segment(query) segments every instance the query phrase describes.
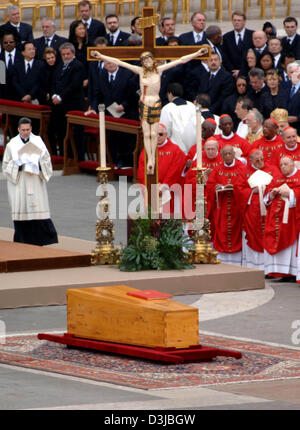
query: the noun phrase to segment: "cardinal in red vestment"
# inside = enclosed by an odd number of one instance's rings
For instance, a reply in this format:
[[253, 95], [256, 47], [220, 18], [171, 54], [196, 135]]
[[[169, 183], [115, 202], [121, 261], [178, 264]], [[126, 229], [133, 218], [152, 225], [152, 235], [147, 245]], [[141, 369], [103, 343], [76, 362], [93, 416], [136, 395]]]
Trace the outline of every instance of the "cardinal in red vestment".
[[263, 126], [263, 137], [262, 137], [254, 142], [253, 141], [252, 148], [262, 149], [265, 162], [270, 162], [272, 156], [274, 152], [278, 149], [283, 148], [284, 144], [282, 137], [278, 133], [278, 125], [277, 121], [271, 118], [264, 121]]
[[[259, 200], [259, 186], [263, 186], [261, 194], [262, 198], [266, 187], [262, 179], [260, 184], [252, 188], [247, 188], [244, 190], [245, 204], [245, 208], [243, 221], [242, 258], [242, 265], [248, 267], [264, 270], [264, 247], [263, 242], [265, 226], [265, 221], [266, 209], [262, 213], [261, 204], [265, 204]], [[263, 156], [263, 152], [258, 149], [253, 149], [250, 151], [247, 177], [250, 178], [255, 173], [261, 171], [271, 175], [270, 180], [280, 175], [280, 169], [270, 164], [265, 164]]]
[[221, 150], [221, 155], [223, 160], [222, 164], [214, 168], [210, 174], [206, 184], [207, 198], [207, 215], [211, 225], [211, 229], [213, 246], [219, 253], [219, 258], [226, 263], [242, 265], [242, 222], [243, 200], [243, 191], [246, 186], [246, 179], [247, 169], [245, 165], [235, 158], [234, 148], [229, 145], [225, 145]]
[[[195, 214], [196, 193], [197, 175], [196, 166], [197, 168], [197, 159], [196, 148], [195, 150], [195, 154], [189, 169], [185, 175], [184, 182], [184, 201], [183, 199], [184, 207], [184, 215], [186, 219], [193, 219]], [[209, 137], [206, 141], [204, 145], [204, 150], [202, 153], [202, 167], [205, 169], [204, 174], [204, 182], [206, 182], [211, 170], [224, 162], [218, 150], [219, 146], [218, 141], [213, 137]], [[196, 146], [195, 144], [190, 151]]]
[[300, 166], [300, 144], [298, 141], [297, 131], [293, 127], [289, 126], [283, 129], [283, 136], [284, 145], [281, 147], [275, 150], [271, 158], [270, 162], [275, 165], [279, 168], [280, 164], [280, 160], [284, 155], [288, 156], [293, 159], [296, 163], [296, 167], [299, 168]]
[[233, 121], [229, 115], [225, 114], [220, 116], [219, 127], [222, 131], [222, 134], [215, 136], [219, 143], [220, 151], [224, 145], [230, 145], [236, 148], [239, 148], [242, 152], [242, 157], [247, 157], [252, 147], [249, 142], [245, 139], [236, 134], [233, 130], [234, 125]]
[[265, 200], [267, 207], [267, 213], [265, 227], [264, 243], [265, 257], [265, 274], [272, 276], [286, 276], [293, 277], [297, 275], [297, 253], [298, 231], [296, 219], [296, 212], [297, 196], [299, 196], [300, 186], [300, 173], [295, 166], [295, 162], [289, 157], [285, 156], [280, 159], [280, 166], [281, 174], [271, 182], [266, 191]]

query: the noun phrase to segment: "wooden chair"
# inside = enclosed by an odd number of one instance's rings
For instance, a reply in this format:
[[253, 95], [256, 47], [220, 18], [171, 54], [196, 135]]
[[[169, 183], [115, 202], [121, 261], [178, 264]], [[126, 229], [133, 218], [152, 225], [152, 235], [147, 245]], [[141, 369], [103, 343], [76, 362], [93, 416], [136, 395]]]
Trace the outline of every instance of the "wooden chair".
[[[165, 16], [165, 10], [167, 1], [170, 1], [168, 0], [159, 0], [158, 3], [157, 11], [160, 11], [161, 18]], [[178, 0], [170, 0], [171, 1], [172, 1], [173, 14], [173, 18], [175, 22], [176, 22], [178, 7]]]
[[37, 8], [37, 19], [39, 20], [41, 15], [40, 13], [40, 9], [42, 8], [46, 8], [46, 17], [51, 17], [49, 18], [55, 19], [56, 17], [56, 9], [57, 3], [56, 5], [56, 0], [41, 0], [37, 3], [39, 3], [36, 8]]
[[120, 7], [122, 0], [99, 0], [100, 2], [100, 19], [103, 23], [103, 20], [105, 15], [106, 5], [109, 4], [116, 4], [115, 13], [118, 17], [120, 11]]
[[36, 25], [37, 9], [40, 3], [40, 1], [38, 0], [17, 0], [16, 2], [15, 0], [15, 5], [19, 7], [20, 13], [20, 21], [22, 21], [23, 8], [24, 9], [28, 9], [28, 8], [32, 9], [32, 28], [35, 29]]
[[132, 3], [134, 6], [134, 17], [139, 16], [139, 0], [119, 0], [120, 6], [121, 15], [123, 16], [124, 14], [124, 6], [127, 2], [129, 5], [129, 15], [132, 15]]

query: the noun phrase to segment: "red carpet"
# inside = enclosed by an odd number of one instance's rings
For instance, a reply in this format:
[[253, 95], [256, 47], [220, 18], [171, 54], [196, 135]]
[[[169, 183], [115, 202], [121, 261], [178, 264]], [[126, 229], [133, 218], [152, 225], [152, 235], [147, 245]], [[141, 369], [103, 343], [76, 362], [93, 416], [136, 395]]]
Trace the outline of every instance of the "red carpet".
[[59, 269], [65, 268], [82, 267], [91, 266], [91, 258], [89, 254], [86, 254], [61, 250], [53, 248], [30, 245], [0, 240], [0, 272], [14, 272], [40, 270]]
[[32, 335], [30, 336], [8, 337], [5, 344], [0, 344], [0, 362], [6, 364], [89, 379], [99, 381], [143, 389], [151, 389], [202, 386], [224, 383], [239, 383], [248, 381], [265, 381], [300, 377], [300, 351], [216, 337], [201, 335], [199, 340], [202, 345], [241, 351], [243, 355], [242, 359], [238, 360], [228, 357], [218, 357], [212, 361], [193, 363], [175, 364], [161, 364], [150, 361], [125, 357], [86, 350], [70, 349], [63, 345], [41, 340]]

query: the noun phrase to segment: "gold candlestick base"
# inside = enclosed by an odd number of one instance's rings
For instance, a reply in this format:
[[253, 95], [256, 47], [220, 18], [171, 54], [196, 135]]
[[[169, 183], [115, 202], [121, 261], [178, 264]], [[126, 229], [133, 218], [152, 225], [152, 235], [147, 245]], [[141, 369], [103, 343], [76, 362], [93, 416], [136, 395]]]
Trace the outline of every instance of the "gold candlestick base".
[[98, 204], [99, 208], [100, 217], [97, 221], [96, 226], [96, 238], [97, 244], [95, 249], [91, 253], [91, 265], [102, 264], [100, 265], [109, 264], [118, 264], [120, 255], [119, 250], [115, 248], [113, 243], [114, 239], [114, 228], [113, 221], [109, 217], [109, 204], [108, 193], [106, 189], [106, 186], [108, 182], [108, 176], [107, 174], [111, 167], [98, 167], [96, 171], [99, 171], [99, 181], [102, 186], [103, 184], [104, 195], [100, 197]]
[[[218, 252], [213, 249], [211, 245], [210, 224], [209, 220], [206, 217], [206, 202], [204, 194], [204, 186], [203, 188], [203, 194], [196, 197], [196, 223], [194, 232], [192, 238], [195, 244], [195, 248], [189, 251], [189, 262], [192, 264], [218, 264], [222, 261], [217, 260], [217, 256]], [[203, 173], [206, 168], [196, 168], [197, 174], [197, 185], [203, 185]]]

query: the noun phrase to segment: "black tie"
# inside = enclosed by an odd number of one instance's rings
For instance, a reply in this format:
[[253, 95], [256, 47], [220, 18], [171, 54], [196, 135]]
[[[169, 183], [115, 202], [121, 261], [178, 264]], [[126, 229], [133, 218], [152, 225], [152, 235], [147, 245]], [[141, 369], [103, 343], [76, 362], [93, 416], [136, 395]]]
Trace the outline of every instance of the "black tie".
[[110, 42], [112, 46], [114, 43], [114, 37], [111, 33], [110, 38]]
[[242, 42], [241, 35], [242, 34], [238, 33], [238, 40], [237, 47], [240, 49], [242, 45]]
[[12, 54], [10, 53], [8, 54], [9, 58], [8, 63], [8, 68], [12, 67], [13, 65], [12, 58]]
[[26, 73], [29, 73], [31, 69], [30, 63], [27, 63], [27, 69]]
[[210, 80], [211, 82], [214, 78], [216, 76], [212, 73], [210, 73]]
[[114, 79], [114, 75], [110, 74], [110, 81], [109, 79], [110, 85], [113, 85]]
[[46, 38], [45, 41], [45, 46], [48, 47], [49, 45], [49, 43], [50, 39], [48, 38]]

